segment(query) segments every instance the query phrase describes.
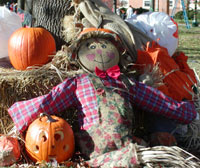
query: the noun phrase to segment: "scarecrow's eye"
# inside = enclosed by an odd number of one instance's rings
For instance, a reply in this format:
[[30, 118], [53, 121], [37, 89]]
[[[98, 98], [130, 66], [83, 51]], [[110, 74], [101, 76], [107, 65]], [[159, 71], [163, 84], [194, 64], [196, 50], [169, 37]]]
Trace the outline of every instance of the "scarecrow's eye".
[[86, 43], [86, 45], [88, 48], [90, 44], [88, 43]]
[[108, 47], [104, 44], [102, 44], [101, 46], [102, 48], [106, 48]]
[[89, 48], [92, 49], [96, 49], [96, 45], [90, 45]]

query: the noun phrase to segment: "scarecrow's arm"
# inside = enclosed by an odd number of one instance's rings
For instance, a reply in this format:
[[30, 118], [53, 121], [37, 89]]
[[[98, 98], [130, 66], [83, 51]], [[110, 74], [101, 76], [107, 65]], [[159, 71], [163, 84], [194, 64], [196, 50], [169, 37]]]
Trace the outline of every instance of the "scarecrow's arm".
[[154, 113], [176, 121], [183, 124], [188, 124], [193, 120], [196, 118], [197, 113], [194, 104], [191, 103], [186, 101], [177, 101], [167, 96], [160, 91], [156, 89], [146, 85], [140, 82], [135, 81], [135, 86], [131, 87], [130, 92], [132, 96], [131, 100], [133, 100], [133, 103], [141, 109], [145, 111]]
[[76, 97], [74, 93], [76, 88], [76, 81], [73, 77], [72, 79], [67, 79], [63, 82], [52, 89], [48, 94], [41, 96], [25, 101], [17, 102], [11, 106], [8, 110], [9, 113], [13, 121], [19, 132], [21, 132], [21, 133], [26, 130], [26, 129], [32, 121], [36, 119], [40, 113], [46, 113], [50, 115], [55, 114], [59, 114], [57, 113], [61, 112], [67, 108], [72, 105], [75, 105], [76, 100], [77, 101]]

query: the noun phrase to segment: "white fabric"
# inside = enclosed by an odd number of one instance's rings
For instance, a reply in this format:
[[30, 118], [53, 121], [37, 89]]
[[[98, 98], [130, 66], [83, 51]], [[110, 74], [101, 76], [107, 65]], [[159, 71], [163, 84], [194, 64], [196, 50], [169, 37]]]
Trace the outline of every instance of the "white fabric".
[[169, 55], [172, 56], [176, 50], [178, 46], [178, 38], [173, 35], [178, 29], [177, 25], [173, 22], [170, 16], [165, 13], [161, 12], [149, 12], [138, 15], [136, 15], [131, 18], [126, 20], [128, 22], [136, 27], [142, 31], [151, 38], [156, 41], [162, 46], [166, 48], [167, 48]]
[[120, 9], [118, 7], [116, 10], [116, 14], [119, 15], [120, 15]]
[[128, 7], [127, 11], [126, 12], [126, 16], [127, 14], [126, 18], [128, 19], [132, 17], [133, 13], [133, 8], [132, 7]]
[[8, 55], [8, 42], [9, 38], [14, 31], [22, 26], [20, 17], [14, 12], [11, 11], [4, 6], [0, 6], [0, 58], [7, 57]]

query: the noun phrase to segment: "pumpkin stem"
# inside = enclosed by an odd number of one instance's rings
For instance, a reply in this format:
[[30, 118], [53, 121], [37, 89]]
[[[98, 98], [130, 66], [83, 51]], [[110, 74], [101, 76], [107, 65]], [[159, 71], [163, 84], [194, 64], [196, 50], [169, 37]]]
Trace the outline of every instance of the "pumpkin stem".
[[44, 116], [47, 116], [48, 120], [48, 122], [56, 122], [57, 120], [52, 118], [49, 114], [45, 113], [40, 113], [40, 118]]

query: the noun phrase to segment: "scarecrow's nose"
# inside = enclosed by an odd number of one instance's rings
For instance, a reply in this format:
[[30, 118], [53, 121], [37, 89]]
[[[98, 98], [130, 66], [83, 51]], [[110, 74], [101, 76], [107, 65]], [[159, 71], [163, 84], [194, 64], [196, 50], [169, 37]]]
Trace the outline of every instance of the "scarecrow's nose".
[[100, 49], [98, 49], [96, 50], [98, 54], [102, 54], [102, 50]]

